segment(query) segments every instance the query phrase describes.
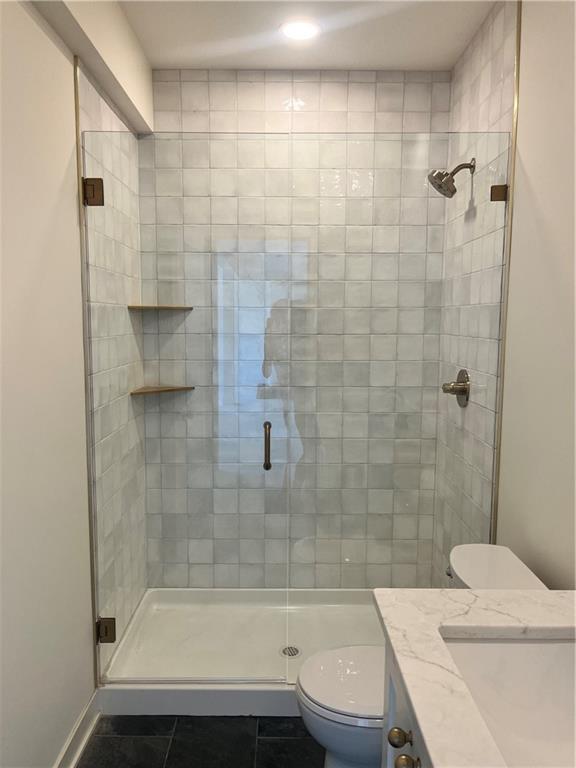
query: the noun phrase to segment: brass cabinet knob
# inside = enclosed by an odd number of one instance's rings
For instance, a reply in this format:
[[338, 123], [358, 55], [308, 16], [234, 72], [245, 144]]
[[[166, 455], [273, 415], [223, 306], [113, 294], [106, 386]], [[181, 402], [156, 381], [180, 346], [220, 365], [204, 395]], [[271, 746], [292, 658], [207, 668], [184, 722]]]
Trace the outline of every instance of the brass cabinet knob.
[[405, 731], [401, 728], [397, 727], [392, 727], [388, 733], [388, 741], [391, 746], [395, 748], [400, 748], [408, 744], [412, 745], [412, 731]]
[[405, 754], [401, 754], [396, 757], [394, 764], [394, 768], [420, 768], [421, 764], [419, 758], [413, 758], [410, 756]]

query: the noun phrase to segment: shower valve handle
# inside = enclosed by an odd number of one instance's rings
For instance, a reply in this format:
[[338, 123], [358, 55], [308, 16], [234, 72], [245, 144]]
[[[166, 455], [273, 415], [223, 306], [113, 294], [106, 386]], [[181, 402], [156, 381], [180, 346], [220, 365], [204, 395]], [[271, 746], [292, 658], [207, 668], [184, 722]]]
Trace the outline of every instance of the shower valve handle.
[[456, 395], [458, 404], [461, 407], [466, 407], [468, 403], [470, 394], [470, 378], [468, 373], [465, 369], [461, 369], [458, 373], [456, 381], [448, 382], [442, 384], [442, 393]]
[[459, 395], [464, 395], [468, 392], [469, 388], [469, 384], [465, 383], [455, 382], [451, 382], [447, 383], [442, 383], [442, 392], [446, 394]]

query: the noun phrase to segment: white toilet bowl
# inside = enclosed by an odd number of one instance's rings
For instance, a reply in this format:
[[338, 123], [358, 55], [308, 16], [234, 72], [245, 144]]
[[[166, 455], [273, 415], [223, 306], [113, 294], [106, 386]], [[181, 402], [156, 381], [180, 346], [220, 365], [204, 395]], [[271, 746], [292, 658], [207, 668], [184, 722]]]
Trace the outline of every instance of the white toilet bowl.
[[349, 646], [316, 653], [306, 660], [302, 666], [298, 678], [296, 689], [298, 704], [304, 722], [309, 732], [326, 750], [325, 768], [380, 768], [382, 751], [382, 735], [384, 713], [385, 649], [380, 646]]

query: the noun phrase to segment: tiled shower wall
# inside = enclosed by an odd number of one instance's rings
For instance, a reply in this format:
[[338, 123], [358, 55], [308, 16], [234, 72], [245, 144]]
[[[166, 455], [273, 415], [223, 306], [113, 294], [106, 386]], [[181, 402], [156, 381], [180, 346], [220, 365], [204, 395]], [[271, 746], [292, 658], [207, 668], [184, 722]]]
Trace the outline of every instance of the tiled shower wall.
[[[156, 130], [195, 133], [168, 134], [140, 141], [141, 236], [144, 302], [194, 304], [194, 311], [152, 313], [144, 321], [144, 354], [147, 382], [195, 384], [195, 392], [146, 399], [148, 577], [150, 586], [342, 587], [430, 585], [431, 564], [444, 201], [425, 185], [427, 168], [447, 163], [447, 138], [430, 136], [429, 131], [447, 129], [450, 91], [447, 73], [359, 72], [242, 72], [164, 71], [156, 73]], [[273, 421], [273, 470], [262, 472], [262, 421]]]
[[461, 173], [457, 178], [458, 193], [446, 206], [440, 371], [442, 382], [454, 379], [460, 367], [468, 369], [472, 378], [471, 402], [465, 410], [458, 408], [454, 398], [439, 396], [436, 484], [433, 581], [435, 585], [446, 584], [445, 570], [451, 548], [459, 543], [488, 542], [494, 477], [493, 472], [501, 308], [501, 284], [504, 267], [505, 203], [489, 202], [489, 185], [506, 183], [508, 176], [509, 146], [513, 117], [515, 52], [516, 48], [516, 2], [496, 4], [454, 68], [452, 84], [452, 108], [450, 118], [450, 167], [476, 156], [479, 168], [473, 180]]
[[241, 133], [288, 132], [435, 132], [448, 130], [450, 103], [450, 72], [357, 71], [211, 70], [155, 70], [154, 75], [155, 132], [237, 132]]
[[514, 67], [516, 48], [517, 2], [496, 2], [487, 18], [456, 64], [452, 73], [452, 103], [449, 122], [450, 132], [510, 132], [512, 127], [514, 100]]
[[[86, 207], [88, 276], [90, 380], [92, 394], [93, 452], [93, 494], [96, 507], [97, 592], [99, 615], [116, 617], [118, 636], [122, 634], [146, 587], [144, 414], [142, 403], [130, 397], [129, 391], [143, 382], [141, 338], [142, 334], [141, 318], [128, 316], [127, 304], [140, 301], [141, 284], [139, 238], [138, 142], [84, 74], [80, 74], [80, 121], [83, 134], [85, 175], [103, 177], [105, 188], [105, 207]], [[105, 668], [114, 645], [100, 645], [100, 663]]]

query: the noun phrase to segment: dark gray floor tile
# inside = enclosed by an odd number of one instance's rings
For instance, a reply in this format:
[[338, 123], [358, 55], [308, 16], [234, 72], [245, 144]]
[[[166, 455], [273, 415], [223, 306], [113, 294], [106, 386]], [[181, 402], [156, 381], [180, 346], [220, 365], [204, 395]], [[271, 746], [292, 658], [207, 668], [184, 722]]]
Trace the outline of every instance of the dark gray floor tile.
[[200, 741], [181, 736], [172, 739], [166, 762], [164, 768], [253, 768], [255, 753], [255, 740], [248, 741], [244, 739], [211, 740]]
[[174, 738], [169, 750], [165, 768], [253, 768], [254, 762], [257, 720], [249, 717], [178, 717]]
[[171, 736], [174, 730], [176, 720], [176, 716], [102, 716], [98, 722], [95, 734], [100, 735], [113, 735], [118, 736], [122, 735], [133, 736]]
[[258, 740], [255, 768], [323, 768], [325, 753], [324, 749], [311, 738], [266, 738]]
[[188, 738], [195, 738], [201, 740], [213, 738], [220, 738], [224, 739], [241, 737], [256, 738], [257, 718], [253, 717], [200, 716], [178, 717], [174, 736], [184, 736]]
[[100, 736], [95, 734], [90, 739], [76, 768], [163, 768], [166, 755], [170, 741], [169, 737]]
[[269, 737], [308, 737], [309, 735], [301, 718], [299, 717], [260, 717], [258, 720], [258, 738]]

